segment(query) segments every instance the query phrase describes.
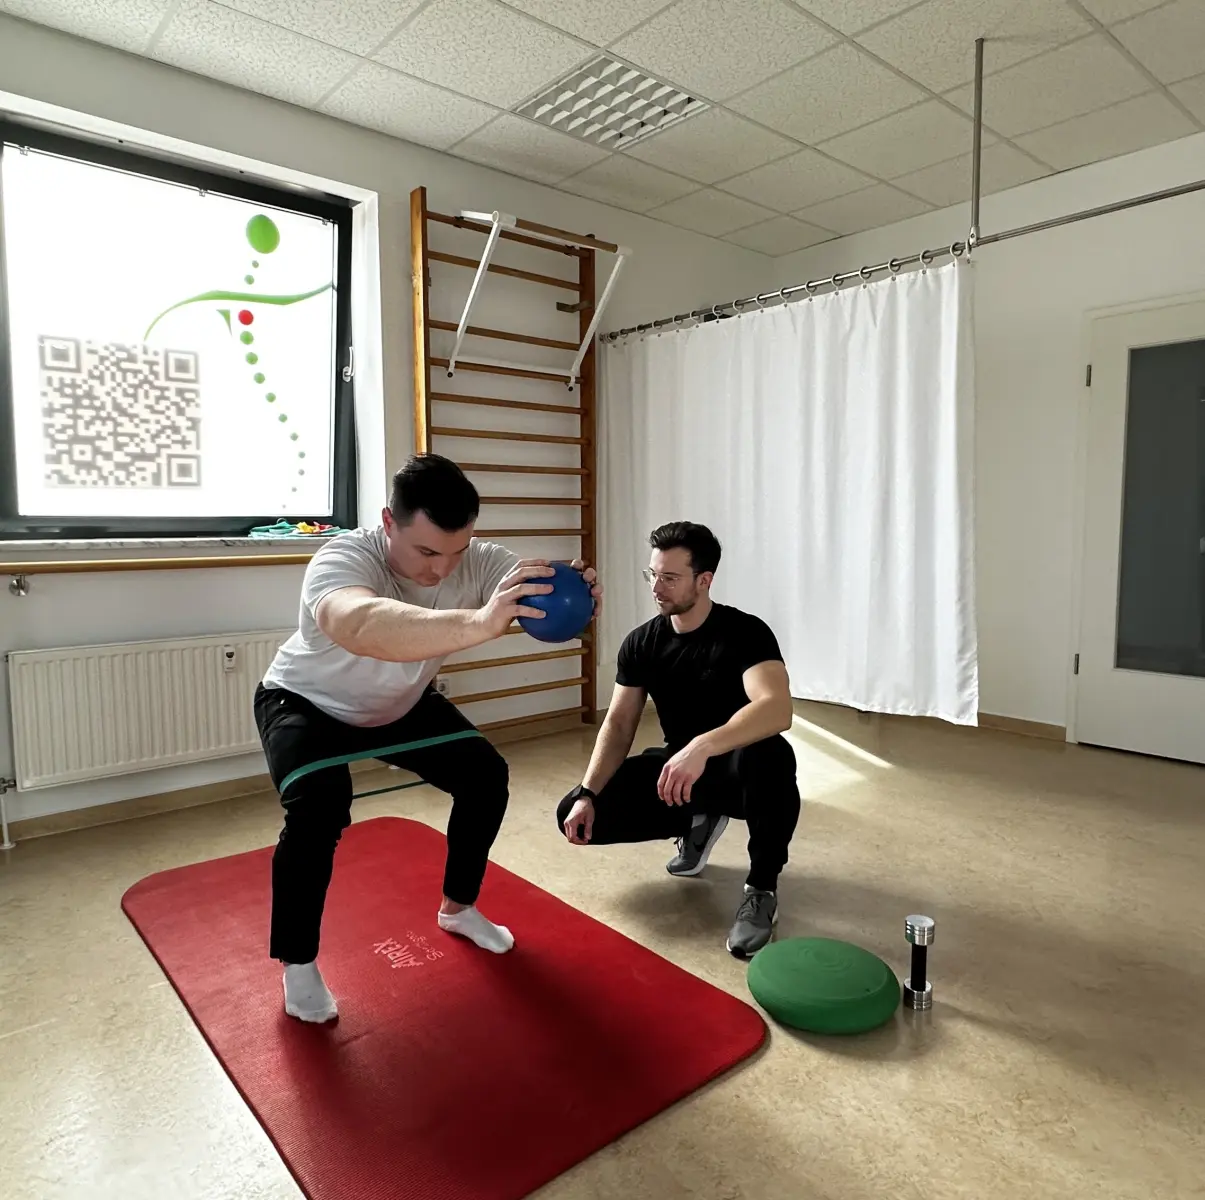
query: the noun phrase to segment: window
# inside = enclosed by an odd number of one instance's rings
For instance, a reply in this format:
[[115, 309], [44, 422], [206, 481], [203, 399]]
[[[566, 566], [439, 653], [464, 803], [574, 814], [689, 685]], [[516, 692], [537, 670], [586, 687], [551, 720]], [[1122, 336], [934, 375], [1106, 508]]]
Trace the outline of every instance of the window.
[[354, 525], [355, 467], [351, 384], [342, 377], [349, 358], [350, 205], [345, 201], [277, 189], [21, 127], [0, 124], [0, 537], [237, 536], [280, 519]]

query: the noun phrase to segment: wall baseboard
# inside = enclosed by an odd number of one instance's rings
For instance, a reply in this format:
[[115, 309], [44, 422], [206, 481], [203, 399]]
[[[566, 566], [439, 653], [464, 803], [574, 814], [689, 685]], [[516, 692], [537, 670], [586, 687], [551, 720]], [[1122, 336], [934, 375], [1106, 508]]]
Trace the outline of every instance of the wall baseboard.
[[1066, 741], [1067, 731], [1065, 726], [1032, 721], [1023, 719], [986, 713], [978, 713], [979, 728], [1062, 742]]
[[[55, 834], [96, 827], [262, 793], [277, 803], [270, 776], [261, 774], [17, 820], [10, 822], [10, 835], [14, 842]], [[564, 713], [539, 721], [522, 718], [485, 727], [483, 731], [491, 744], [498, 745], [594, 726], [584, 722], [578, 713]], [[351, 764], [352, 775], [382, 769], [382, 764], [373, 760]]]

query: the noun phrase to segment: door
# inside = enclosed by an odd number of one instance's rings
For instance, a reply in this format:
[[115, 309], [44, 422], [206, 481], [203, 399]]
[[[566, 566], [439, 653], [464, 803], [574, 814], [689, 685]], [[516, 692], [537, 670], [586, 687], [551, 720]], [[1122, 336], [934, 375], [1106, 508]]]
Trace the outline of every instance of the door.
[[1193, 302], [1098, 319], [1093, 324], [1089, 406], [1076, 733], [1080, 742], [1205, 763], [1205, 302]]

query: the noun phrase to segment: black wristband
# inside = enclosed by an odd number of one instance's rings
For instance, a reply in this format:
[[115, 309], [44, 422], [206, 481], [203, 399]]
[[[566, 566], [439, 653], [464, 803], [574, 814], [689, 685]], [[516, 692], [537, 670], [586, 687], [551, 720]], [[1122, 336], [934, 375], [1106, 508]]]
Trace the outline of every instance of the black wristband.
[[570, 797], [574, 802], [584, 796], [588, 797], [592, 801], [597, 799], [597, 794], [583, 784], [579, 784], [570, 792]]

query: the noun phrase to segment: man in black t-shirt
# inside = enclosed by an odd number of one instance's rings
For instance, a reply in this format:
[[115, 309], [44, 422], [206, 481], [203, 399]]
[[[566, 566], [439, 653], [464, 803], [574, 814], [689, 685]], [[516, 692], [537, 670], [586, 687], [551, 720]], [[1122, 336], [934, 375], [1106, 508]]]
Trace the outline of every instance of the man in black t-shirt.
[[[731, 816], [747, 821], [750, 864], [744, 898], [728, 936], [728, 951], [748, 958], [770, 941], [777, 918], [777, 883], [800, 812], [794, 753], [781, 733], [790, 727], [793, 713], [786, 669], [774, 634], [760, 618], [710, 600], [710, 586], [720, 558], [720, 543], [706, 526], [677, 521], [652, 532], [649, 580], [660, 615], [629, 633], [619, 653], [616, 687], [583, 781], [560, 802], [556, 821], [572, 845], [595, 845], [677, 838], [678, 852], [666, 865], [671, 875], [697, 876]], [[628, 758], [646, 700], [652, 698], [667, 744]]]

